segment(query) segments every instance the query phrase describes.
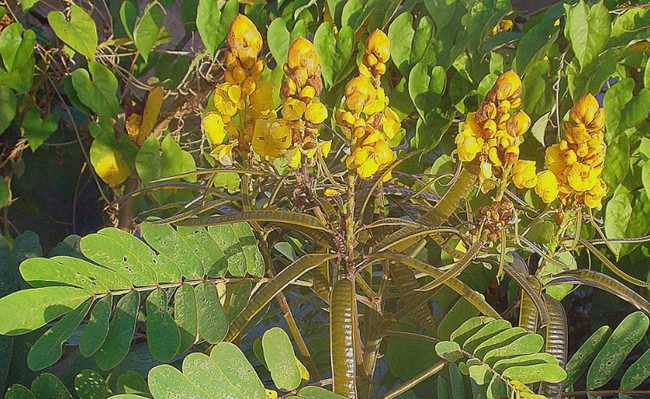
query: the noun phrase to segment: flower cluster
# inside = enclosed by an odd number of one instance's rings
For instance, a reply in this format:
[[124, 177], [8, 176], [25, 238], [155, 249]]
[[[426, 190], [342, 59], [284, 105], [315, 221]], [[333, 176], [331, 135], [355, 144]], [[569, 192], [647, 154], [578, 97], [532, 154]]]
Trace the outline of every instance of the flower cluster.
[[[351, 143], [351, 154], [347, 157], [346, 162], [348, 169], [356, 172], [361, 178], [366, 179], [385, 168], [394, 161], [395, 155], [388, 142], [396, 136], [401, 130], [401, 122], [399, 117], [388, 105], [389, 101], [380, 85], [380, 79], [385, 71], [385, 64], [389, 58], [390, 42], [384, 31], [376, 30], [368, 38], [362, 64], [359, 67], [360, 75], [349, 81], [345, 89], [344, 107], [336, 111], [336, 117], [337, 123]], [[390, 172], [384, 176], [385, 181], [391, 177]]]
[[[531, 122], [529, 116], [523, 111], [517, 109], [521, 103], [521, 81], [518, 75], [512, 71], [507, 71], [499, 77], [479, 108], [477, 112], [468, 114], [467, 118], [455, 140], [458, 156], [463, 162], [469, 162], [477, 159], [480, 164], [480, 179], [482, 192], [487, 192], [496, 186], [495, 178], [507, 179], [509, 172], [513, 171], [513, 182], [520, 188], [536, 186], [534, 164], [529, 161], [519, 161], [519, 147], [523, 140], [524, 133], [529, 129]], [[530, 172], [532, 164], [532, 177]]]
[[[269, 86], [260, 81], [260, 76], [264, 68], [264, 62], [258, 58], [262, 47], [262, 37], [252, 21], [243, 15], [238, 15], [231, 24], [227, 38], [227, 48], [225, 52], [225, 65], [224, 82], [217, 85], [213, 94], [214, 107], [217, 112], [211, 112], [205, 115], [202, 122], [203, 129], [213, 148], [212, 155], [218, 159], [222, 164], [228, 165], [232, 164], [232, 151], [236, 146], [242, 156], [247, 156], [253, 134], [254, 121], [260, 116], [269, 113], [272, 109], [271, 90]], [[224, 143], [227, 136], [229, 139], [228, 143]]]
[[[563, 125], [565, 136], [560, 142], [547, 148], [545, 156], [545, 162], [548, 169], [547, 174], [547, 183], [537, 191], [547, 193], [545, 198], [542, 194], [542, 199], [549, 204], [558, 196], [563, 206], [570, 203], [579, 206], [585, 206], [589, 208], [597, 208], [601, 206], [601, 201], [606, 192], [606, 185], [601, 177], [606, 147], [604, 140], [604, 112], [593, 95], [587, 94], [576, 102], [570, 113], [569, 118]], [[555, 183], [549, 175], [554, 175]]]

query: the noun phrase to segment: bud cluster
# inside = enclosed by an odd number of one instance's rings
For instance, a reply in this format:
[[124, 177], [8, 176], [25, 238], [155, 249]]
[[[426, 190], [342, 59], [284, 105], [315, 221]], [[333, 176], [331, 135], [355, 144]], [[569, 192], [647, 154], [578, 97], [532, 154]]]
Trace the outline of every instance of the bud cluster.
[[[394, 161], [395, 155], [388, 142], [396, 136], [401, 130], [401, 122], [399, 117], [388, 105], [389, 101], [380, 85], [380, 79], [385, 71], [385, 64], [389, 58], [390, 42], [384, 32], [376, 30], [368, 38], [362, 64], [358, 66], [360, 75], [347, 82], [343, 107], [336, 112], [336, 119], [338, 125], [351, 143], [351, 153], [346, 160], [346, 164], [349, 170], [353, 170], [363, 179], [369, 178], [385, 168]], [[390, 173], [386, 173], [384, 179], [390, 179]]]
[[[499, 77], [476, 112], [467, 114], [467, 118], [455, 140], [459, 157], [463, 161], [468, 162], [478, 159], [480, 166], [480, 175], [481, 189], [485, 192], [489, 191], [496, 186], [495, 178], [507, 178], [505, 171], [513, 168], [519, 159], [519, 147], [523, 140], [524, 133], [529, 129], [531, 122], [529, 117], [524, 111], [516, 109], [521, 105], [521, 81], [518, 75], [512, 71], [507, 71]], [[514, 182], [520, 182], [527, 179], [516, 178]]]

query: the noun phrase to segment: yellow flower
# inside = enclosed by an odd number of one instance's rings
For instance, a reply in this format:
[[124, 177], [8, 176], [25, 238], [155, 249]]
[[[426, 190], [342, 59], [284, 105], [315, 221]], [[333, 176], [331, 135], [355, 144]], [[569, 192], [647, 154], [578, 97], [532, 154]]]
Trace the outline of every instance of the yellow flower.
[[599, 105], [598, 102], [594, 96], [588, 93], [577, 101], [571, 111], [570, 115], [570, 119], [578, 124], [580, 122], [588, 125], [593, 121], [595, 116], [599, 109]]
[[271, 111], [273, 108], [273, 87], [272, 82], [268, 81], [261, 81], [256, 85], [256, 89], [252, 93], [250, 97], [251, 107], [254, 112], [258, 115]]
[[554, 173], [548, 170], [545, 170], [537, 174], [537, 183], [535, 187], [535, 191], [544, 203], [551, 203], [557, 198], [558, 194], [558, 182]]
[[310, 41], [302, 37], [298, 37], [291, 45], [288, 51], [287, 65], [292, 69], [305, 68], [308, 75], [314, 75], [320, 73], [320, 59], [315, 47]]
[[324, 191], [324, 195], [327, 197], [332, 197], [339, 196], [343, 193], [342, 192], [333, 188], [326, 188]]
[[215, 112], [211, 112], [204, 117], [202, 121], [202, 127], [211, 145], [215, 146], [222, 143], [225, 138], [226, 134], [224, 123], [220, 115]]
[[[388, 36], [381, 30], [377, 29], [370, 34], [368, 38], [366, 47], [366, 51], [375, 57], [376, 57], [376, 62], [386, 63], [390, 57], [390, 42]], [[375, 66], [374, 62], [373, 64], [369, 66]]]
[[507, 121], [506, 126], [507, 131], [511, 136], [518, 137], [523, 135], [529, 128], [531, 124], [531, 119], [524, 111], [520, 111], [512, 117]]
[[463, 131], [456, 136], [455, 142], [457, 145], [457, 149], [460, 160], [467, 162], [472, 161], [481, 150], [482, 148], [482, 140], [470, 135]]
[[363, 108], [363, 112], [367, 115], [373, 115], [378, 113], [382, 111], [386, 108], [386, 104], [387, 100], [384, 92], [382, 88], [377, 88], [374, 92], [370, 99]]
[[292, 140], [290, 128], [280, 120], [271, 117], [267, 118], [260, 118], [256, 120], [253, 134], [252, 143], [253, 150], [260, 156], [274, 158], [278, 157], [282, 151], [290, 147]]
[[375, 159], [379, 165], [384, 166], [391, 163], [395, 158], [394, 154], [391, 148], [387, 145], [385, 141], [382, 140], [375, 143], [374, 150], [374, 155]]
[[304, 115], [305, 119], [313, 124], [320, 124], [327, 118], [328, 114], [327, 108], [323, 104], [319, 102], [311, 102], [306, 108]]
[[509, 70], [498, 77], [495, 83], [494, 88], [497, 100], [505, 100], [518, 95], [520, 91], [521, 85], [521, 81], [518, 75], [513, 71]]
[[347, 83], [345, 92], [347, 108], [354, 114], [359, 114], [364, 108], [367, 102], [371, 100], [375, 92], [375, 90], [370, 80], [364, 76], [358, 76]]
[[603, 180], [599, 178], [596, 184], [589, 191], [585, 193], [584, 202], [587, 207], [592, 208], [600, 208], [602, 199], [607, 191], [606, 186]]
[[520, 189], [528, 188], [532, 188], [536, 186], [537, 182], [536, 167], [534, 161], [524, 160], [518, 160], [514, 165], [512, 171], [512, 180], [515, 186]]
[[301, 162], [301, 157], [302, 155], [300, 149], [296, 147], [291, 149], [287, 151], [286, 156], [287, 161], [289, 166], [292, 168], [296, 169], [300, 166]]
[[375, 159], [371, 157], [358, 166], [357, 171], [358, 175], [363, 179], [367, 179], [371, 177], [379, 170], [379, 166]]
[[211, 155], [219, 161], [222, 165], [227, 166], [232, 166], [233, 160], [232, 153], [233, 155], [233, 150], [237, 144], [235, 141], [231, 143], [218, 145], [211, 151]]
[[331, 147], [332, 141], [330, 140], [326, 140], [328, 141], [323, 141], [319, 143], [319, 148], [324, 158], [326, 158], [330, 152], [331, 151]]
[[567, 175], [567, 181], [572, 189], [578, 192], [588, 191], [594, 187], [598, 180], [599, 173], [599, 169], [588, 167], [590, 166], [580, 163], [575, 163], [569, 168]]
[[282, 110], [282, 114], [284, 118], [290, 121], [295, 121], [301, 119], [306, 109], [306, 104], [298, 99], [293, 98], [289, 98], [284, 102]]
[[547, 148], [545, 154], [545, 164], [555, 175], [560, 176], [566, 167], [566, 163], [565, 163], [562, 149], [560, 144], [554, 144]]
[[231, 117], [235, 115], [240, 110], [244, 108], [244, 103], [239, 86], [228, 83], [224, 83], [216, 86], [214, 93], [214, 104], [216, 109], [222, 116]]
[[381, 125], [382, 125], [382, 129], [387, 138], [391, 139], [397, 135], [401, 130], [401, 121], [399, 117], [392, 108], [386, 107], [382, 116]]

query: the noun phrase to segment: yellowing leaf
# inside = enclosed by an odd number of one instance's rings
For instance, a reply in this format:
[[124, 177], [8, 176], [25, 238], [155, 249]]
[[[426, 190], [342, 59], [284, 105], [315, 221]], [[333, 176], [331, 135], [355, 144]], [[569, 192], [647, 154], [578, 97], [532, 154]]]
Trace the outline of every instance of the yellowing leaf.
[[163, 88], [160, 87], [156, 87], [151, 90], [147, 98], [140, 128], [137, 144], [142, 145], [154, 128], [159, 116], [165, 93]]

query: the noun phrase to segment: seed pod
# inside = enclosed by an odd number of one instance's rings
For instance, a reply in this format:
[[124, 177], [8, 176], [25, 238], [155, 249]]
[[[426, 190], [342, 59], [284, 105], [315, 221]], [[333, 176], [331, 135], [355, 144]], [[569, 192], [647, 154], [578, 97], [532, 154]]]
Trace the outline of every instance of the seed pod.
[[330, 299], [330, 342], [331, 362], [334, 392], [350, 399], [357, 399], [356, 380], [356, 366], [354, 341], [355, 333], [355, 318], [354, 285], [349, 279], [343, 279], [335, 282]]

